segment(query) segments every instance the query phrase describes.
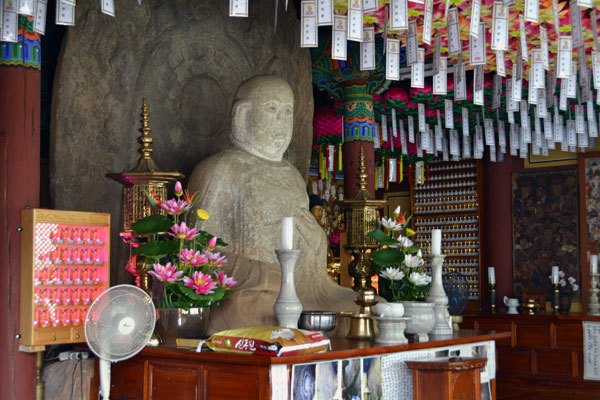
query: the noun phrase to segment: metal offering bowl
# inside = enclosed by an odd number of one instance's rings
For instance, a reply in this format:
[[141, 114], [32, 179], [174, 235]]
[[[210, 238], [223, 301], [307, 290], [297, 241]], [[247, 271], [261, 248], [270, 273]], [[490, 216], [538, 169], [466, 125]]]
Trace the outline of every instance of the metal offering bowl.
[[322, 311], [303, 311], [300, 316], [298, 323], [298, 327], [305, 330], [326, 332], [330, 331], [334, 329], [336, 325], [336, 312]]

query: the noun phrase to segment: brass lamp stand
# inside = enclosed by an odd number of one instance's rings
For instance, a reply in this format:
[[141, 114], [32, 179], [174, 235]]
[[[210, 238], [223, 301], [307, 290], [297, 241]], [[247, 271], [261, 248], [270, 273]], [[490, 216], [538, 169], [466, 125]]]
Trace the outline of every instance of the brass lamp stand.
[[[132, 170], [120, 173], [110, 173], [106, 176], [124, 185], [124, 231], [120, 236], [132, 236], [131, 225], [140, 220], [153, 214], [166, 214], [162, 209], [154, 210], [146, 197], [146, 193], [159, 200], [165, 200], [167, 196], [167, 184], [184, 178], [184, 175], [178, 172], [161, 172], [151, 157], [153, 150], [150, 146], [154, 140], [150, 137], [149, 117], [148, 107], [144, 98], [142, 108], [141, 121], [142, 127], [139, 132], [143, 133], [138, 140], [142, 146], [138, 151], [141, 156]], [[136, 285], [151, 295], [151, 286], [149, 277], [142, 262], [136, 259], [129, 261], [136, 262]]]
[[371, 276], [375, 274], [375, 265], [370, 259], [368, 251], [379, 247], [378, 242], [366, 235], [377, 228], [377, 209], [381, 208], [387, 202], [374, 199], [367, 189], [367, 177], [363, 146], [360, 147], [359, 182], [359, 189], [354, 197], [343, 202], [347, 215], [347, 229], [348, 235], [345, 249], [355, 257], [348, 267], [349, 273], [354, 279], [353, 290], [358, 291], [356, 304], [360, 306], [359, 312], [351, 316], [350, 329], [347, 338], [355, 340], [373, 340], [375, 336], [373, 321], [371, 317], [371, 307], [377, 303], [375, 299], [376, 293], [371, 284]]

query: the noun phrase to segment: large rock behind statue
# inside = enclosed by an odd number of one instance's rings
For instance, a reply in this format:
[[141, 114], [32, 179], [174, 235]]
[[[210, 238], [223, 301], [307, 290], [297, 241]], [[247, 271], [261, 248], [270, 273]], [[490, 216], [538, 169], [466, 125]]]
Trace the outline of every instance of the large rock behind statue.
[[[286, 156], [303, 174], [307, 173], [312, 141], [312, 117], [313, 107], [309, 51], [299, 48], [299, 23], [294, 8], [284, 11], [284, 1], [279, 2], [278, 31], [274, 31], [275, 8], [272, 0], [251, 1], [249, 18], [229, 18], [227, 1], [144, 0], [140, 6], [134, 1], [116, 0], [116, 18], [102, 15], [96, 2], [80, 2], [76, 9], [76, 27], [70, 27], [64, 41], [54, 86], [51, 168], [52, 196], [55, 208], [107, 212], [112, 213], [113, 243], [119, 242], [117, 232], [122, 229], [122, 185], [105, 178], [106, 173], [132, 169], [139, 155], [137, 142], [142, 97], [149, 103], [151, 135], [154, 139], [152, 157], [163, 171], [180, 171], [188, 176], [199, 161], [231, 145], [228, 136], [232, 98], [239, 83], [256, 74], [275, 74], [289, 82], [296, 97], [294, 135]], [[129, 279], [123, 268], [130, 249], [121, 244], [112, 251], [113, 283]]]

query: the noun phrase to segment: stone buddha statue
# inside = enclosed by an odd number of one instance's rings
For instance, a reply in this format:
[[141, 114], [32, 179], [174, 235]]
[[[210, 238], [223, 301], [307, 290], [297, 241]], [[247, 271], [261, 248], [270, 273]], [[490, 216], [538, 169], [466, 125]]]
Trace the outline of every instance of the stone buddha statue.
[[189, 186], [192, 192], [199, 191], [198, 207], [208, 211], [210, 219], [202, 223], [201, 228], [219, 236], [229, 244], [224, 253], [228, 256], [227, 274], [234, 277], [239, 283], [231, 296], [211, 311], [210, 333], [217, 331], [255, 325], [277, 325], [273, 307], [279, 293], [281, 281], [281, 270], [274, 250], [281, 247], [281, 222], [283, 217], [294, 216], [294, 249], [301, 250], [295, 272], [296, 289], [304, 310], [354, 311], [356, 294], [350, 289], [338, 285], [327, 276], [327, 239], [324, 232], [308, 209], [309, 201], [304, 181], [297, 169], [282, 157], [290, 142], [293, 130], [294, 98], [291, 88], [284, 80], [270, 76], [258, 76], [241, 83], [236, 92], [232, 108], [232, 123], [230, 135], [233, 147], [204, 160], [196, 166], [191, 176]]

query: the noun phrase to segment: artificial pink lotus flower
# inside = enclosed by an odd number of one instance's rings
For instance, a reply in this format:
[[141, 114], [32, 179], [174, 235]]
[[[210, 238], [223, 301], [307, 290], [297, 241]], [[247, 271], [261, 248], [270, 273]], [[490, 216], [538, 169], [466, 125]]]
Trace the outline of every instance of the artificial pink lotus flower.
[[184, 276], [183, 280], [186, 287], [189, 287], [195, 290], [196, 294], [208, 295], [214, 293], [213, 289], [217, 287], [217, 282], [214, 281], [210, 275], [198, 271], [194, 272], [192, 278]]
[[217, 238], [218, 237], [214, 236], [209, 240], [207, 247], [210, 249], [214, 249], [217, 243]]
[[173, 283], [181, 280], [180, 276], [183, 274], [183, 271], [177, 271], [177, 267], [168, 262], [164, 267], [160, 264], [153, 264], [154, 271], [148, 271], [148, 275], [149, 274], [153, 276], [160, 281], [169, 283]]
[[182, 249], [179, 255], [180, 260], [184, 263], [189, 264], [193, 267], [195, 267], [199, 265], [203, 265], [208, 264], [209, 261], [206, 255], [203, 254], [199, 251], [195, 251], [195, 253], [193, 249]]
[[171, 232], [169, 232], [169, 235], [174, 237], [178, 239], [190, 240], [198, 236], [198, 232], [196, 229], [188, 227], [184, 221], [179, 224], [174, 224], [171, 228]]
[[226, 275], [224, 271], [219, 271], [217, 275], [219, 285], [225, 289], [228, 289], [236, 285], [237, 285], [237, 281], [233, 278]]
[[186, 200], [176, 199], [171, 199], [160, 203], [160, 207], [169, 213], [169, 214], [178, 215], [189, 210], [191, 205]]
[[175, 184], [175, 192], [176, 196], [180, 197], [183, 193], [183, 190], [182, 185], [180, 181], [177, 181]]
[[214, 253], [210, 251], [205, 251], [204, 254], [208, 259], [208, 264], [213, 266], [217, 266], [222, 265], [227, 263], [227, 261], [226, 256], [221, 256], [219, 252]]

